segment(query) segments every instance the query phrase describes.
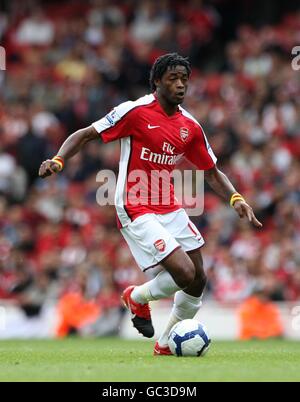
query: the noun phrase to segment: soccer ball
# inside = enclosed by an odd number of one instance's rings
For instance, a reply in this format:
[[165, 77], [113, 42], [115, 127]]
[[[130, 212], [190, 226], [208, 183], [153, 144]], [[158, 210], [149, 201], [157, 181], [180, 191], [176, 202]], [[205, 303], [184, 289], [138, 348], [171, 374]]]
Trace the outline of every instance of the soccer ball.
[[179, 356], [202, 356], [208, 351], [211, 341], [209, 336], [205, 327], [196, 320], [194, 319], [186, 319], [174, 325], [171, 330], [168, 337], [168, 344], [171, 351], [174, 355]]

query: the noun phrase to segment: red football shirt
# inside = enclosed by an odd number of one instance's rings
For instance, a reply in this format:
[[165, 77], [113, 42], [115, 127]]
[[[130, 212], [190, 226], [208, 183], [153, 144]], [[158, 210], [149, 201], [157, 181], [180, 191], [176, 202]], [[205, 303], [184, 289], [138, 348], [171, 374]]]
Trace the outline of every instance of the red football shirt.
[[162, 108], [154, 94], [149, 94], [135, 101], [128, 101], [116, 107], [105, 117], [95, 122], [93, 126], [100, 135], [104, 143], [120, 139], [121, 149], [119, 171], [115, 199], [116, 210], [120, 224], [123, 228], [139, 216], [148, 213], [166, 214], [182, 207], [177, 203], [174, 193], [174, 188], [170, 176], [178, 161], [184, 156], [194, 164], [199, 170], [208, 170], [216, 164], [216, 158], [199, 123], [186, 111], [180, 106], [174, 115], [168, 116]]

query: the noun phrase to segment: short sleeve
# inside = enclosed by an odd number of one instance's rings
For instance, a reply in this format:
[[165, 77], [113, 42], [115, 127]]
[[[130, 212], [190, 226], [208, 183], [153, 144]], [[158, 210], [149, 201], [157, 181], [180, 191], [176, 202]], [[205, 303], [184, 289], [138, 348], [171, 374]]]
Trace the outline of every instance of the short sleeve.
[[217, 161], [217, 159], [209, 143], [201, 126], [196, 125], [195, 128], [194, 136], [192, 140], [189, 144], [188, 148], [185, 152], [185, 157], [191, 162], [200, 170], [208, 170], [214, 167]]
[[130, 112], [134, 109], [133, 102], [129, 101], [116, 107], [109, 113], [106, 116], [95, 122], [92, 125], [100, 135], [104, 143], [106, 143], [129, 136], [130, 134]]

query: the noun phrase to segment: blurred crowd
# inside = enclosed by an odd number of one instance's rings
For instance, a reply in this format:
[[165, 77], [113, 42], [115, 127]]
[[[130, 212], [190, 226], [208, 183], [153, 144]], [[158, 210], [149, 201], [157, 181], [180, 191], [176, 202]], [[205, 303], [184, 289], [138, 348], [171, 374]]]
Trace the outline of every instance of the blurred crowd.
[[100, 184], [96, 180], [96, 173], [102, 169], [118, 170], [119, 144], [91, 143], [79, 154], [69, 161], [63, 173], [44, 181], [37, 177], [39, 165], [45, 158], [52, 157], [67, 136], [103, 116], [115, 105], [149, 92], [148, 83], [149, 70], [157, 56], [173, 50], [191, 58], [193, 73], [184, 107], [196, 117], [204, 128], [222, 169], [254, 208], [257, 215], [264, 225], [263, 230], [257, 230], [237, 217], [234, 211], [207, 188], [204, 215], [192, 218], [206, 239], [203, 255], [209, 280], [206, 297], [225, 303], [240, 303], [256, 289], [263, 290], [271, 301], [296, 301], [300, 298], [300, 73], [291, 68], [291, 49], [300, 42], [300, 12], [282, 15], [281, 21], [273, 25], [252, 26], [245, 24], [237, 25], [231, 38], [221, 36], [223, 17], [215, 3], [196, 0], [178, 1], [127, 0], [123, 1], [102, 0], [72, 1], [55, 2], [9, 1], [0, 13], [0, 43], [6, 47], [7, 71], [0, 71], [0, 297], [21, 306], [28, 316], [37, 315], [45, 302], [61, 300], [70, 293], [80, 295], [83, 303], [95, 303], [91, 315], [104, 316], [112, 311], [122, 312], [118, 295], [127, 284], [142, 283], [146, 278], [137, 267], [116, 226], [114, 208], [97, 206], [96, 195]]

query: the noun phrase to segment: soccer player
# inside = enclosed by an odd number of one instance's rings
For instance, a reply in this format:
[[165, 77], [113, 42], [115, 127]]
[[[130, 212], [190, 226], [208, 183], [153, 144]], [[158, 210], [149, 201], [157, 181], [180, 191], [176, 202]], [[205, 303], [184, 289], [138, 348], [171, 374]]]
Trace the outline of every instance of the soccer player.
[[[179, 159], [184, 156], [199, 169], [205, 171], [205, 178], [214, 191], [233, 207], [241, 218], [245, 217], [258, 228], [262, 226], [255, 216], [252, 209], [235, 189], [227, 177], [217, 168], [215, 156], [199, 123], [180, 104], [184, 101], [191, 72], [190, 62], [176, 53], [160, 56], [152, 67], [150, 75], [151, 94], [146, 95], [135, 101], [128, 101], [116, 107], [106, 116], [91, 125], [72, 134], [64, 143], [55, 157], [42, 163], [39, 173], [40, 177], [47, 177], [63, 169], [65, 161], [77, 153], [88, 141], [100, 139], [105, 143], [120, 140], [120, 161], [115, 203], [119, 227], [138, 265], [144, 272], [158, 265], [163, 269], [154, 278], [140, 286], [131, 286], [123, 292], [122, 299], [131, 314], [134, 327], [146, 337], [153, 337], [154, 333], [149, 306], [150, 301], [168, 298], [174, 295], [174, 305], [167, 325], [154, 347], [154, 355], [171, 355], [167, 343], [168, 333], [174, 324], [184, 319], [193, 318], [202, 304], [202, 296], [206, 283], [201, 251], [204, 241], [196, 226], [191, 222], [184, 209], [177, 203], [172, 183], [162, 174], [161, 181], [151, 186], [151, 177], [153, 173], [171, 173]], [[134, 198], [136, 181], [128, 179], [137, 173], [139, 177], [139, 202]], [[169, 192], [168, 202], [164, 202], [166, 188]]]

